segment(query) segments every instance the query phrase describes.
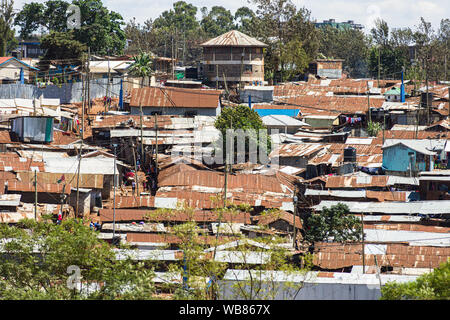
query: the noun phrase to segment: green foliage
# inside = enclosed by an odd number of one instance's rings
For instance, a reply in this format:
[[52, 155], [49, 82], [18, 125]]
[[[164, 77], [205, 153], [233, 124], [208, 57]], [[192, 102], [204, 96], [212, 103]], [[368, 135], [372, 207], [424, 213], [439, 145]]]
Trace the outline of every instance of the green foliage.
[[367, 76], [367, 59], [369, 48], [369, 42], [367, 38], [361, 30], [356, 30], [348, 28], [340, 29], [328, 26], [319, 29], [319, 33], [320, 45], [318, 50], [321, 54], [318, 58], [335, 58], [344, 59], [343, 64], [343, 70], [349, 73], [351, 77], [359, 78]]
[[[249, 147], [250, 141], [267, 155], [271, 149], [271, 143], [270, 136], [267, 132], [265, 127], [260, 117], [256, 111], [251, 109], [245, 105], [240, 105], [235, 107], [230, 107], [224, 108], [215, 122], [215, 127], [222, 133], [222, 140], [219, 141], [219, 147], [226, 151], [227, 135], [227, 129], [242, 130], [248, 135], [245, 138], [245, 148], [246, 152], [250, 152]], [[237, 145], [238, 138], [235, 134], [234, 139], [234, 153], [236, 154], [238, 148]], [[266, 134], [266, 139], [262, 136], [259, 130], [263, 130]]]
[[213, 6], [209, 12], [207, 8], [203, 6], [202, 10], [203, 17], [200, 23], [201, 27], [208, 37], [216, 37], [233, 29], [234, 27], [234, 17], [230, 11], [221, 6]]
[[329, 208], [324, 207], [320, 213], [315, 213], [304, 219], [305, 233], [305, 240], [311, 243], [331, 240], [335, 242], [340, 242], [360, 240], [361, 239], [362, 227], [361, 220], [357, 217], [351, 214], [348, 207], [341, 203], [340, 203]]
[[383, 129], [382, 128], [381, 124], [377, 122], [369, 121], [368, 124], [367, 131], [369, 136], [375, 137], [377, 136], [379, 131]]
[[0, 4], [0, 57], [6, 56], [9, 42], [14, 39], [15, 32], [13, 28], [14, 16], [15, 16], [14, 9], [14, 0], [3, 0]]
[[[152, 271], [143, 266], [128, 259], [124, 260], [116, 260], [114, 252], [108, 244], [98, 238], [96, 233], [83, 224], [83, 220], [68, 220], [59, 225], [54, 224], [50, 221], [36, 222], [32, 220], [24, 220], [16, 226], [0, 225], [0, 241], [4, 243], [2, 255], [0, 262], [0, 299], [151, 299], [154, 292], [152, 284]], [[99, 290], [92, 292], [81, 292], [67, 286], [71, 283], [73, 273], [67, 270], [71, 266], [76, 266], [80, 268], [81, 274], [81, 282], [84, 288], [89, 284], [100, 284]]]
[[140, 52], [141, 53], [133, 58], [134, 62], [130, 65], [129, 69], [129, 73], [131, 74], [142, 78], [141, 85], [141, 87], [145, 78], [151, 76], [152, 72], [153, 58], [151, 54], [152, 53]]
[[[15, 21], [15, 25], [19, 27], [21, 36], [25, 38], [30, 36], [35, 32], [41, 29], [48, 32], [46, 36], [54, 36], [67, 33], [66, 37], [79, 42], [85, 46], [91, 48], [91, 52], [98, 54], [121, 54], [126, 42], [125, 33], [122, 29], [123, 19], [121, 15], [113, 11], [108, 10], [103, 4], [101, 0], [74, 0], [70, 3], [62, 0], [49, 0], [43, 3], [32, 2], [24, 5], [21, 11], [19, 12]], [[67, 27], [67, 9], [70, 4], [76, 5], [80, 8], [81, 16], [81, 27], [70, 31]], [[47, 55], [54, 56], [55, 54], [51, 52]]]
[[77, 62], [81, 62], [83, 54], [87, 49], [85, 45], [76, 39], [73, 31], [67, 32], [53, 32], [41, 38], [41, 48], [47, 50], [40, 63], [40, 69], [44, 70], [48, 68], [51, 60], [63, 60], [62, 65], [68, 65], [73, 64]]
[[415, 281], [404, 283], [389, 282], [381, 288], [382, 295], [381, 299], [384, 300], [450, 300], [450, 260], [449, 260], [431, 272], [418, 277]]

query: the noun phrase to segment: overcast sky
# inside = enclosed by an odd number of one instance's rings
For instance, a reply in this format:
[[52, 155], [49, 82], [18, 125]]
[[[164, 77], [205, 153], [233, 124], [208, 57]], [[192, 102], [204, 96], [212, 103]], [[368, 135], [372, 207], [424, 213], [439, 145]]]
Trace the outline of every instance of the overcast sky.
[[[338, 22], [351, 20], [364, 25], [366, 31], [370, 30], [374, 20], [379, 17], [385, 20], [391, 28], [403, 27], [407, 26], [413, 28], [419, 23], [421, 15], [427, 21], [432, 23], [434, 29], [438, 29], [441, 19], [450, 18], [450, 0], [379, 0], [375, 1], [363, 0], [290, 0], [299, 8], [304, 6], [311, 11], [312, 18], [318, 21], [333, 18]], [[120, 13], [124, 18], [126, 22], [135, 17], [138, 22], [142, 22], [149, 18], [153, 19], [157, 17], [164, 11], [172, 8], [172, 4], [177, 1], [157, 0], [103, 0], [103, 2], [109, 9]], [[228, 9], [234, 13], [240, 6], [248, 6], [254, 9], [254, 6], [250, 4], [245, 0], [184, 0], [188, 3], [191, 3], [200, 8], [204, 6], [210, 8], [215, 5], [222, 6]], [[34, 2], [29, 0], [15, 0], [15, 6], [18, 10], [26, 3]], [[45, 2], [45, 0], [37, 0], [37, 2]]]

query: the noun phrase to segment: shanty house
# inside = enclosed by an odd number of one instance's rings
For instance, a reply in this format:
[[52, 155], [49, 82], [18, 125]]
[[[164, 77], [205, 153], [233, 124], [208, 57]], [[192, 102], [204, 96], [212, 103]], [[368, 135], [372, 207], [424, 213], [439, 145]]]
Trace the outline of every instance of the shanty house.
[[32, 72], [40, 70], [34, 67], [33, 67], [18, 59], [14, 57], [0, 57], [0, 83], [9, 83], [19, 81], [21, 80], [21, 74], [22, 72], [24, 82], [25, 81], [29, 80], [31, 71]]
[[401, 101], [401, 92], [400, 88], [394, 87], [393, 88], [385, 92], [384, 94], [386, 101], [394, 102], [398, 102]]
[[264, 82], [264, 63], [263, 48], [267, 45], [255, 39], [236, 30], [232, 30], [208, 41], [202, 44], [203, 50], [203, 59], [202, 64], [204, 77], [211, 82], [220, 81], [218, 82], [236, 83], [241, 82], [255, 84], [260, 84]]
[[309, 64], [309, 72], [312, 74], [331, 79], [340, 79], [342, 76], [342, 69], [343, 59], [317, 59]]
[[144, 88], [136, 88], [132, 90], [130, 103], [131, 115], [140, 115], [140, 106], [144, 115], [179, 115], [188, 117], [192, 117], [197, 115], [210, 116], [218, 116], [221, 111], [221, 103], [220, 98], [222, 90], [195, 89], [156, 87], [148, 87]]
[[387, 139], [383, 145], [383, 168], [388, 174], [411, 175], [420, 171], [429, 171], [433, 170], [435, 161], [445, 148], [446, 140], [426, 140], [404, 139]]
[[278, 132], [283, 133], [295, 134], [301, 127], [309, 126], [307, 123], [286, 115], [268, 115], [261, 118], [265, 126], [266, 126], [270, 133], [274, 132], [274, 130], [278, 130]]

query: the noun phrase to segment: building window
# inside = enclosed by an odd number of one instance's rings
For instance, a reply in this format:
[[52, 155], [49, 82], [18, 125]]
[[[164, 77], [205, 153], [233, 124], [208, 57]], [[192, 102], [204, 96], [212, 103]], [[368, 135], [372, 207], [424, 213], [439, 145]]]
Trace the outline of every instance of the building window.
[[208, 70], [209, 72], [213, 72], [214, 70], [214, 65], [210, 64], [208, 66]]
[[188, 111], [186, 112], [185, 113], [185, 117], [193, 117], [197, 115], [199, 113], [196, 111]]
[[245, 65], [244, 68], [244, 72], [249, 73], [253, 72], [252, 71], [252, 65]]

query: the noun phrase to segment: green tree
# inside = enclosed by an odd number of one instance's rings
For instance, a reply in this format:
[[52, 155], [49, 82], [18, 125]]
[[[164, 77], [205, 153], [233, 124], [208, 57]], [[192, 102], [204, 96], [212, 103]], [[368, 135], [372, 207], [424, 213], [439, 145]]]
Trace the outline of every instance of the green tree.
[[136, 76], [141, 77], [141, 87], [143, 87], [144, 82], [145, 78], [151, 76], [152, 72], [153, 72], [152, 68], [153, 60], [151, 53], [141, 52], [141, 53], [133, 58], [134, 62], [130, 65], [129, 69], [129, 73], [132, 75]]
[[40, 70], [48, 70], [51, 60], [62, 60], [62, 65], [80, 64], [83, 57], [83, 54], [87, 49], [86, 45], [75, 39], [74, 31], [70, 31], [68, 32], [51, 32], [50, 34], [46, 35], [41, 38], [41, 48], [46, 50], [44, 55], [40, 63]]
[[183, 1], [178, 1], [173, 4], [173, 9], [164, 11], [159, 17], [155, 19], [153, 25], [158, 35], [159, 40], [155, 45], [156, 48], [155, 53], [162, 56], [170, 56], [181, 60], [185, 63], [189, 63], [200, 60], [202, 50], [199, 45], [205, 38], [199, 22], [196, 18], [198, 8]]
[[361, 238], [362, 227], [361, 220], [350, 213], [349, 208], [344, 204], [340, 203], [329, 208], [324, 207], [320, 213], [314, 213], [303, 218], [304, 226], [305, 240], [311, 243], [325, 241], [329, 241], [340, 242], [360, 240]]
[[0, 7], [0, 56], [5, 56], [7, 52], [8, 43], [13, 39], [15, 32], [13, 28], [14, 18], [15, 15], [13, 5], [14, 7], [14, 0], [1, 0]]
[[155, 32], [152, 19], [148, 19], [141, 25], [134, 18], [128, 22], [124, 30], [126, 38], [129, 42], [126, 52], [132, 54], [140, 53], [141, 51], [146, 52], [151, 52], [154, 48], [155, 43], [158, 41], [156, 32]]
[[77, 0], [72, 3], [80, 7], [81, 15], [81, 28], [74, 30], [75, 38], [77, 40], [91, 48], [91, 52], [102, 55], [107, 54], [122, 54], [126, 43], [125, 32], [121, 29], [124, 24], [123, 17], [118, 13], [110, 10], [104, 6], [101, 0]]
[[[310, 17], [310, 11], [305, 8], [297, 9], [291, 0], [252, 0], [257, 7], [255, 18], [251, 21], [254, 29], [253, 35], [268, 45], [265, 51], [265, 67], [266, 75], [273, 78], [268, 81], [283, 81], [290, 80], [291, 72], [293, 66], [292, 57], [296, 57], [297, 62], [301, 62], [299, 66], [294, 67], [294, 70], [303, 72], [306, 68], [307, 64], [316, 57], [317, 53], [318, 45], [317, 31]], [[286, 44], [291, 43], [290, 50], [294, 52], [287, 52]], [[299, 50], [294, 44], [301, 45], [302, 50]], [[302, 57], [300, 61], [298, 57]]]
[[27, 38], [31, 37], [33, 33], [39, 30], [46, 31], [47, 33], [54, 32], [63, 32], [67, 31], [67, 20], [68, 14], [66, 13], [69, 3], [62, 0], [49, 0], [43, 3], [33, 2], [24, 4], [21, 11], [17, 15], [14, 24], [20, 28], [20, 36], [23, 38]]
[[[33, 220], [23, 220], [16, 226], [0, 225], [0, 241], [2, 249], [2, 257], [0, 261], [0, 299], [128, 299], [151, 299], [154, 293], [153, 282], [153, 272], [140, 263], [136, 263], [129, 259], [118, 260], [110, 245], [97, 237], [97, 233], [84, 225], [82, 220], [69, 219], [60, 225], [55, 224], [48, 220], [37, 222]], [[88, 285], [98, 285], [97, 290], [88, 290]], [[75, 272], [78, 267], [80, 272], [78, 280]], [[78, 282], [81, 288], [75, 286]]]
[[250, 36], [253, 36], [254, 30], [253, 25], [255, 18], [256, 20], [255, 13], [249, 8], [244, 6], [237, 9], [234, 16], [235, 24], [235, 28], [241, 32]]
[[44, 23], [45, 16], [44, 15], [45, 6], [41, 3], [31, 2], [32, 3], [27, 3], [23, 6], [21, 11], [17, 14], [14, 22], [15, 26], [18, 26], [20, 30], [19, 34], [22, 39], [26, 39], [31, 37], [33, 32], [37, 31]]
[[404, 283], [389, 282], [381, 288], [381, 294], [382, 292], [381, 300], [450, 300], [450, 259], [446, 262], [441, 264], [439, 268], [434, 269], [433, 272], [427, 273], [417, 278], [415, 281]]
[[318, 29], [320, 42], [318, 51], [326, 58], [335, 58], [344, 59], [343, 64], [343, 70], [349, 73], [350, 76], [356, 78], [367, 77], [367, 61], [369, 49], [369, 41], [362, 31], [349, 28], [340, 29], [329, 26]]
[[408, 44], [411, 38], [407, 39], [413, 34], [409, 34], [408, 30], [394, 29], [391, 31], [386, 21], [379, 19], [377, 19], [375, 23], [375, 27], [371, 29], [371, 37], [374, 44], [370, 50], [368, 59], [369, 61], [369, 70], [372, 77], [378, 77], [378, 72], [383, 79], [388, 78], [399, 79], [402, 69], [409, 67], [409, 53]]
[[[34, 32], [40, 29], [48, 34], [57, 34], [61, 32], [73, 32], [73, 39], [91, 48], [91, 52], [98, 54], [122, 54], [126, 42], [125, 33], [121, 28], [124, 24], [122, 16], [104, 6], [101, 0], [74, 0], [70, 3], [62, 0], [49, 0], [42, 4], [33, 2], [26, 4], [18, 14], [15, 23], [20, 29], [20, 34], [24, 37], [28, 37]], [[70, 31], [67, 27], [67, 20], [69, 15], [67, 9], [71, 3], [80, 8], [81, 16], [81, 27]]]
[[[228, 107], [223, 109], [221, 113], [217, 118], [215, 122], [215, 127], [222, 133], [222, 138], [218, 143], [218, 147], [222, 150], [227, 150], [227, 130], [229, 129], [233, 130], [232, 135], [234, 141], [232, 145], [228, 141], [233, 148], [233, 154], [226, 155], [231, 162], [239, 151], [238, 140], [242, 141], [241, 135], [245, 135], [245, 141], [244, 145], [245, 151], [245, 159], [237, 158], [241, 160], [248, 161], [249, 153], [252, 152], [250, 145], [251, 144], [267, 155], [271, 149], [271, 141], [266, 129], [260, 117], [256, 111], [251, 109], [245, 105], [240, 105], [235, 107]], [[252, 151], [257, 152], [257, 150]]]
[[200, 23], [201, 27], [208, 37], [216, 37], [233, 29], [234, 29], [234, 18], [230, 11], [221, 6], [213, 6], [210, 11], [205, 7], [201, 9], [203, 17]]

